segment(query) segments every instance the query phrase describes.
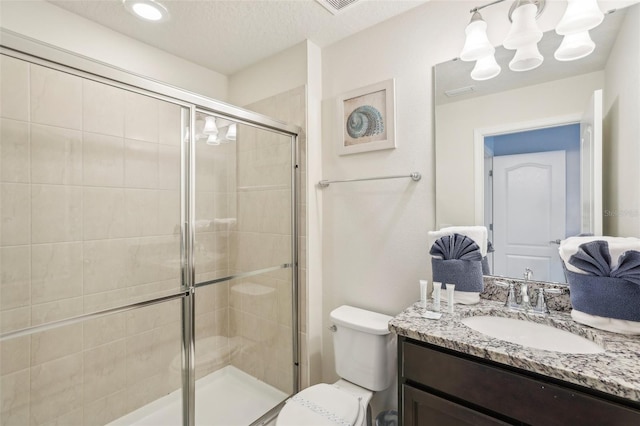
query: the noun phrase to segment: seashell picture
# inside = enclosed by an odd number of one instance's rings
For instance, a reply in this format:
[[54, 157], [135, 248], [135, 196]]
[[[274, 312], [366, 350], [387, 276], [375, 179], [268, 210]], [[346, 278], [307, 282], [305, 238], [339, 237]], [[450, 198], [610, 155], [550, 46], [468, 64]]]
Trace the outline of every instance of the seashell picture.
[[394, 80], [392, 79], [380, 83], [358, 89], [342, 95], [339, 99], [338, 105], [341, 127], [340, 144], [337, 151], [342, 155], [384, 149], [395, 148], [395, 142], [394, 121], [395, 117]]

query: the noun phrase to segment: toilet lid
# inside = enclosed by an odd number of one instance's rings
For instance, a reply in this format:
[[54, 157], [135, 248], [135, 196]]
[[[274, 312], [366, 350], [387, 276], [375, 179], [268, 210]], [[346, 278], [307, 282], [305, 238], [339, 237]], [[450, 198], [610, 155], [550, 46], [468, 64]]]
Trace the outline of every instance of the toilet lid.
[[361, 407], [360, 400], [353, 395], [328, 384], [318, 384], [303, 390], [289, 399], [278, 415], [277, 426], [312, 426], [331, 425], [352, 426], [358, 417]]

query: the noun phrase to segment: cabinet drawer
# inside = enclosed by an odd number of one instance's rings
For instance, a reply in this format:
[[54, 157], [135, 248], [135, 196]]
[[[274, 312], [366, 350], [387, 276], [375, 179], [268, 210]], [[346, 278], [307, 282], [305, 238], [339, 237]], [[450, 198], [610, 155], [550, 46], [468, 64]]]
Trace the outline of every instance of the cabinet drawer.
[[503, 426], [508, 424], [463, 406], [404, 384], [402, 388], [403, 396], [402, 400], [403, 402], [404, 426]]
[[402, 341], [402, 375], [405, 380], [412, 381], [459, 399], [532, 425], [558, 426], [575, 425], [640, 425], [640, 412], [616, 403], [580, 392], [477, 361], [457, 357], [440, 351], [415, 344], [407, 341]]

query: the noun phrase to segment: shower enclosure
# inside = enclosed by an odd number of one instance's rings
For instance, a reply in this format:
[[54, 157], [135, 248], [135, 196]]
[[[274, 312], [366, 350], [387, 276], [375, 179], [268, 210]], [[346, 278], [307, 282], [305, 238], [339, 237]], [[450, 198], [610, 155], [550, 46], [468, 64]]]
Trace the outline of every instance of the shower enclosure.
[[296, 162], [297, 127], [148, 80], [3, 32], [1, 53], [0, 232], [0, 424], [4, 425], [250, 425], [273, 417], [280, 405], [298, 389], [297, 262], [296, 229]]

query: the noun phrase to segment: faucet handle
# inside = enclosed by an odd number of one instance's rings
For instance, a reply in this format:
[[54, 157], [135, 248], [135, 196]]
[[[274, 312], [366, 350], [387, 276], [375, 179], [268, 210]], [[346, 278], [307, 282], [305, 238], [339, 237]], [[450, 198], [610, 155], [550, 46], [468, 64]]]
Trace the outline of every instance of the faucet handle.
[[500, 281], [493, 282], [500, 287], [508, 288], [508, 295], [505, 301], [504, 306], [508, 308], [517, 308], [518, 306], [515, 293], [515, 288], [513, 283], [508, 283]]
[[545, 294], [562, 294], [562, 289], [548, 288], [541, 287], [537, 289], [538, 294], [537, 295], [536, 305], [533, 310], [538, 313], [548, 314], [550, 312], [547, 305]]
[[533, 270], [527, 267], [526, 266], [524, 274], [524, 278], [527, 282], [528, 281], [532, 280], [533, 276]]

